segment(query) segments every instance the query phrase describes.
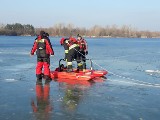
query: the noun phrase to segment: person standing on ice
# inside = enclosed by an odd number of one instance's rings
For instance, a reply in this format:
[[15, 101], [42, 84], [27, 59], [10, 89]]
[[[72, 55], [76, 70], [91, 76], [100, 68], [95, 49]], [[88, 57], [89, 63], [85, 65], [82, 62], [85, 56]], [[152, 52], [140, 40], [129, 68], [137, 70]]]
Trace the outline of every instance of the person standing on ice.
[[53, 52], [52, 46], [46, 38], [45, 33], [44, 31], [40, 31], [40, 35], [38, 35], [38, 36], [34, 43], [30, 53], [31, 56], [35, 54], [34, 53], [36, 50], [37, 58], [36, 74], [37, 79], [36, 84], [41, 84], [42, 82], [42, 68], [44, 68], [44, 73], [43, 71], [44, 77], [46, 80], [46, 82], [50, 81], [51, 77], [50, 79], [50, 67], [49, 69], [50, 63], [50, 55], [54, 55], [54, 50]]
[[85, 71], [86, 67], [86, 56], [88, 53], [88, 46], [86, 40], [82, 38], [83, 37], [78, 34], [77, 37], [77, 41], [79, 45], [80, 48], [79, 53], [81, 62], [79, 70], [83, 70], [84, 69]]

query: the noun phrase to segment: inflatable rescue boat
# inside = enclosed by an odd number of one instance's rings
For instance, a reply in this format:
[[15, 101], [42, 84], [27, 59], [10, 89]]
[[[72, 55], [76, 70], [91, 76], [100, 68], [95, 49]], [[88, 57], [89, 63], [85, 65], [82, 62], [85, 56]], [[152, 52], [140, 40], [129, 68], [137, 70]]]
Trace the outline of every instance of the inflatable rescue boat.
[[93, 70], [92, 65], [92, 61], [90, 59], [86, 59], [86, 60], [90, 60], [91, 65], [90, 69], [87, 69], [83, 71], [78, 71], [75, 69], [71, 72], [67, 72], [67, 69], [65, 68], [64, 67], [62, 71], [61, 64], [62, 66], [61, 62], [62, 60], [65, 61], [64, 59], [60, 59], [59, 63], [59, 67], [57, 68], [53, 71], [51, 71], [50, 78], [51, 76], [52, 80], [57, 79], [67, 79], [86, 81], [94, 79], [98, 77], [104, 77], [108, 72], [105, 70]]

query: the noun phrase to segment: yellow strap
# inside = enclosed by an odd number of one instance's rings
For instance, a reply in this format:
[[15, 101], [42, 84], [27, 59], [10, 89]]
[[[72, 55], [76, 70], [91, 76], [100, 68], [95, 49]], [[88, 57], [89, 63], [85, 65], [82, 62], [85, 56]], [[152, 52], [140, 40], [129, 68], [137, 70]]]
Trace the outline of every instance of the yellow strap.
[[65, 50], [65, 53], [68, 53], [68, 50]]
[[40, 39], [42, 40], [36, 40], [36, 42], [44, 43], [45, 39]]
[[72, 65], [72, 62], [67, 62], [67, 65]]
[[83, 64], [82, 63], [78, 63], [78, 66], [82, 66]]
[[73, 48], [78, 47], [76, 46], [80, 46], [78, 44], [74, 44], [70, 46], [69, 49], [70, 50]]

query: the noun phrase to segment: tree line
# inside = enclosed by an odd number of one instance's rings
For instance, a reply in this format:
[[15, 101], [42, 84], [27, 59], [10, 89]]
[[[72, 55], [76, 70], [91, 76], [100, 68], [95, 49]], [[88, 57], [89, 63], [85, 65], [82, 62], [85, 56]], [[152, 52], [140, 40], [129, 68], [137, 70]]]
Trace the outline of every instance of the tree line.
[[35, 29], [32, 25], [26, 24], [28, 25], [23, 25], [19, 23], [16, 23], [14, 24], [1, 25], [0, 28], [0, 35], [16, 36], [23, 36], [21, 35], [29, 36], [27, 35], [31, 36], [35, 35]]
[[43, 30], [49, 33], [50, 36], [75, 36], [78, 34], [88, 37], [116, 37], [133, 38], [160, 38], [160, 32], [155, 32], [147, 31], [140, 31], [130, 26], [124, 25], [120, 27], [119, 27], [116, 25], [107, 26], [103, 27], [98, 25], [96, 25], [90, 28], [81, 27], [76, 27], [72, 24], [67, 24], [67, 25], [60, 23], [61, 24], [56, 24], [52, 27], [46, 28], [35, 28], [31, 25], [22, 25], [19, 23], [16, 23], [14, 24], [1, 25], [0, 28], [0, 35], [32, 35], [30, 36], [36, 35], [42, 30]]

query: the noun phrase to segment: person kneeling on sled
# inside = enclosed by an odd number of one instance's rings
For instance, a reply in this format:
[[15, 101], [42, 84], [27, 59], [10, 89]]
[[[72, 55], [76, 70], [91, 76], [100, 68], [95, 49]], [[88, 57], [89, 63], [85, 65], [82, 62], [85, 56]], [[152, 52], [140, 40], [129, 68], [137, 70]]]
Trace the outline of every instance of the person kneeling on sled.
[[36, 74], [37, 80], [36, 84], [42, 84], [42, 68], [44, 68], [44, 78], [46, 79], [46, 83], [47, 82], [51, 80], [50, 75], [50, 67], [49, 69], [50, 63], [50, 55], [54, 55], [54, 50], [53, 52], [52, 46], [45, 37], [45, 35], [44, 37], [45, 33], [44, 31], [40, 31], [40, 35], [38, 35], [38, 36], [34, 43], [30, 54], [33, 55], [34, 55], [35, 50], [37, 55], [37, 59]]
[[71, 37], [69, 40], [68, 44], [69, 48], [69, 51], [67, 57], [67, 72], [72, 72], [73, 71], [72, 66], [72, 62], [75, 58], [77, 62], [77, 68], [79, 69], [80, 60], [79, 55], [79, 46], [77, 40], [75, 38]]

